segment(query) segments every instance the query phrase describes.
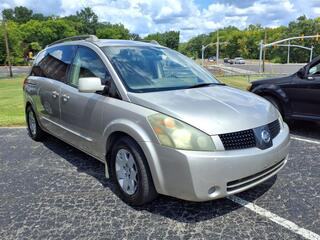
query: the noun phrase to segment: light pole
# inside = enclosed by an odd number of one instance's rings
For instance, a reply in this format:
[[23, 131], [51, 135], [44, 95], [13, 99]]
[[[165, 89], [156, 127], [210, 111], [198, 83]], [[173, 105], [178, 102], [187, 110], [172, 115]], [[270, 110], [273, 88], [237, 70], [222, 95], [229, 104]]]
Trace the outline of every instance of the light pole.
[[219, 28], [217, 31], [217, 35], [216, 50], [216, 63], [218, 66], [219, 54]]
[[310, 60], [309, 61], [311, 62], [313, 58], [313, 50], [314, 46], [311, 46], [310, 53]]
[[290, 60], [290, 41], [288, 41], [288, 51], [287, 60], [287, 64], [289, 64]]
[[262, 71], [262, 63], [261, 65], [262, 57], [263, 49], [264, 47], [263, 40], [261, 40], [259, 45], [260, 45], [259, 60], [259, 73], [263, 72]]
[[219, 45], [226, 44], [228, 44], [228, 42], [217, 42], [213, 43], [210, 43], [206, 45], [202, 45], [201, 50], [201, 55], [202, 59], [201, 63], [202, 61], [202, 66], [204, 66], [204, 52], [206, 48], [212, 45], [216, 45], [218, 48], [217, 47], [216, 60], [217, 64], [218, 64], [217, 60], [219, 56]]
[[201, 55], [202, 63], [201, 61], [203, 67], [204, 65], [204, 51], [206, 47], [203, 45], [202, 46], [202, 50], [201, 48], [202, 53]]
[[201, 54], [202, 60], [202, 66], [204, 66], [204, 52], [206, 48], [212, 45], [217, 44], [215, 43], [210, 43], [206, 45], [202, 45], [201, 52], [202, 50]]
[[[290, 52], [290, 47], [296, 47], [308, 50], [310, 51], [310, 61], [312, 60], [313, 50], [314, 47], [313, 46], [309, 48], [301, 45], [297, 45], [291, 44], [290, 40], [309, 39], [316, 38], [318, 41], [318, 39], [320, 36], [318, 33], [317, 35], [313, 35], [305, 36], [304, 35], [300, 36], [292, 37], [280, 40], [270, 43], [267, 44], [266, 42], [264, 45], [262, 39], [259, 44], [260, 48], [259, 65], [259, 71], [261, 74], [262, 70], [262, 63], [261, 65], [262, 59], [262, 51], [264, 48], [276, 45], [277, 46], [282, 46], [288, 47], [288, 57], [287, 61], [289, 64], [290, 58], [289, 54]], [[288, 44], [280, 44], [284, 42], [288, 42]]]

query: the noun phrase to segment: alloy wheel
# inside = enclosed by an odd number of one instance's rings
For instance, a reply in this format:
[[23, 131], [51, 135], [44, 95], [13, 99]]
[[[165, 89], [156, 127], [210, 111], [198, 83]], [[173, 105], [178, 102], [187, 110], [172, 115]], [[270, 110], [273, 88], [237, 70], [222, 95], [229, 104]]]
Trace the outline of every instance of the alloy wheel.
[[119, 149], [116, 155], [115, 168], [116, 166], [116, 174], [117, 180], [121, 188], [126, 194], [131, 195], [135, 194], [137, 190], [138, 186], [138, 174], [137, 165], [133, 155], [127, 150], [125, 149]]

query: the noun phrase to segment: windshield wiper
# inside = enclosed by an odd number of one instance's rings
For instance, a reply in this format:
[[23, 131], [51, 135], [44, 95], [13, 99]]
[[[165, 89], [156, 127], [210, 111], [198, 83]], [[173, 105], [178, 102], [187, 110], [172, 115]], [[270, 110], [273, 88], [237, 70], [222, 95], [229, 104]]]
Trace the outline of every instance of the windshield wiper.
[[227, 84], [221, 83], [199, 83], [201, 84], [197, 84], [187, 87], [190, 88], [196, 88], [210, 86], [215, 85], [219, 85], [224, 86]]

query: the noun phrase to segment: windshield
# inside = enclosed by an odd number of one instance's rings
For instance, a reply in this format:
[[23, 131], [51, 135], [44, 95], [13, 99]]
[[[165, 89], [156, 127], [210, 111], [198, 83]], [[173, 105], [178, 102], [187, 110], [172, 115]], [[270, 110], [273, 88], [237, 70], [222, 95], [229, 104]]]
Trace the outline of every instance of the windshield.
[[202, 86], [219, 83], [208, 71], [204, 69], [187, 57], [173, 50], [161, 47], [143, 46], [114, 46], [102, 48], [105, 53], [122, 79], [129, 92], [144, 92], [168, 90], [189, 88], [197, 85]]

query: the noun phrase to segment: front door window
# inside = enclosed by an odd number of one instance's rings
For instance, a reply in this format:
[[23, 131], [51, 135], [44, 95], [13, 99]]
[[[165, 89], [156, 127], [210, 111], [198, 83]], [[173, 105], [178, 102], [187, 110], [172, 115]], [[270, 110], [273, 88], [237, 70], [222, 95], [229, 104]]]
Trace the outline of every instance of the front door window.
[[102, 61], [98, 55], [92, 50], [86, 47], [79, 46], [78, 50], [74, 59], [72, 68], [70, 76], [70, 84], [78, 88], [79, 78], [90, 77], [97, 77], [101, 79], [101, 84], [106, 86], [106, 82], [110, 80], [110, 75], [107, 69]]

